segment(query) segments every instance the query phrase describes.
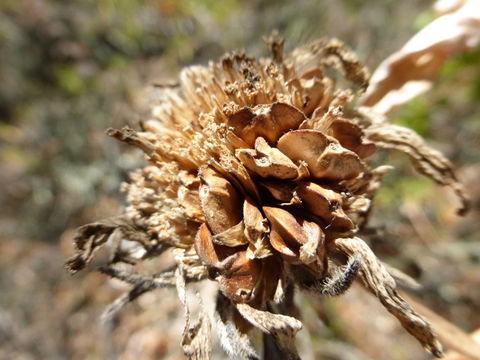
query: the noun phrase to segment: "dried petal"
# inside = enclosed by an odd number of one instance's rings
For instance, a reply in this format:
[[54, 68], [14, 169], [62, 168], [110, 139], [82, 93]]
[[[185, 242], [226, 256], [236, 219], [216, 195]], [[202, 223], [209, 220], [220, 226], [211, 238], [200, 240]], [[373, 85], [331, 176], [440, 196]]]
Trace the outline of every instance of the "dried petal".
[[200, 177], [202, 181], [199, 194], [202, 208], [209, 227], [214, 234], [218, 234], [238, 224], [241, 220], [241, 214], [238, 210], [242, 204], [242, 200], [236, 190], [229, 181], [222, 177], [211, 168], [204, 168], [200, 173]]
[[298, 175], [297, 166], [285, 155], [281, 153], [278, 149], [270, 147], [263, 137], [258, 137], [255, 142], [255, 150], [251, 149], [237, 149], [235, 153], [236, 157], [250, 170], [262, 177], [273, 177], [281, 179], [295, 179]]

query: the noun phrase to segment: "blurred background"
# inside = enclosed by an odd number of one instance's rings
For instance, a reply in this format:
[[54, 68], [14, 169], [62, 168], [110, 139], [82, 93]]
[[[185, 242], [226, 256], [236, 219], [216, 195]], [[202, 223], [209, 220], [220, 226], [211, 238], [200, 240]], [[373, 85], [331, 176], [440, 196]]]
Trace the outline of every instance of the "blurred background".
[[[176, 294], [167, 290], [146, 294], [127, 308], [110, 337], [102, 331], [98, 320], [103, 308], [128, 288], [93, 272], [70, 277], [63, 269], [63, 261], [73, 254], [72, 239], [76, 226], [120, 213], [124, 199], [117, 189], [130, 171], [143, 163], [142, 154], [105, 136], [106, 127], [135, 126], [147, 111], [146, 88], [166, 79], [173, 79], [182, 66], [216, 59], [226, 51], [242, 48], [252, 55], [267, 54], [262, 37], [277, 28], [287, 40], [287, 50], [322, 36], [337, 37], [352, 47], [371, 70], [435, 17], [429, 0], [344, 0], [340, 1], [276, 0], [1, 0], [0, 11], [0, 359], [183, 359], [179, 343], [183, 325], [183, 310], [177, 305]], [[455, 164], [473, 200], [473, 210], [464, 219], [455, 215], [457, 203], [451, 192], [416, 174], [404, 155], [380, 152], [376, 160], [396, 166], [377, 197], [369, 242], [381, 259], [405, 271], [425, 286], [417, 295], [423, 303], [468, 332], [480, 327], [480, 248], [478, 244], [480, 196], [480, 50], [448, 59], [431, 91], [393, 112], [392, 121], [415, 129]], [[306, 327], [299, 340], [306, 350], [305, 359], [429, 359], [418, 344], [373, 299], [353, 288], [345, 297], [330, 299], [297, 298], [304, 310]]]

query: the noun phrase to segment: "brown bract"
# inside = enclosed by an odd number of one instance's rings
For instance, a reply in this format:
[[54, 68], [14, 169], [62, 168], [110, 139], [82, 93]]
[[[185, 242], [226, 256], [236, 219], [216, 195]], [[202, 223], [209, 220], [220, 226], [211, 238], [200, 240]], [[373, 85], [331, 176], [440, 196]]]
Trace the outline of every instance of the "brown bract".
[[[340, 295], [357, 278], [434, 355], [441, 356], [441, 348], [427, 321], [413, 311], [395, 291], [396, 284], [365, 243], [357, 237], [368, 219], [373, 198], [388, 167], [371, 168], [367, 161], [378, 146], [391, 147], [408, 152], [424, 173], [440, 183], [453, 186], [460, 195], [464, 194], [448, 161], [427, 146], [411, 131], [375, 121], [369, 112], [343, 111], [357, 87], [366, 88], [367, 72], [350, 50], [337, 40], [320, 40], [284, 55], [283, 40], [275, 36], [267, 40], [273, 56], [257, 60], [242, 53], [228, 54], [217, 63], [186, 68], [180, 75], [179, 86], [165, 88], [161, 102], [152, 105], [152, 117], [144, 122], [142, 132], [128, 128], [108, 131], [111, 136], [143, 149], [149, 165], [131, 174], [131, 181], [122, 187], [127, 196], [128, 205], [120, 221], [96, 223], [81, 228], [75, 241], [79, 253], [66, 264], [73, 273], [88, 264], [96, 250], [110, 241], [114, 250], [108, 273], [120, 278], [118, 271], [112, 270], [117, 262], [135, 263], [156, 257], [168, 248], [174, 248], [176, 270], [165, 275], [144, 278], [148, 286], [136, 278], [133, 298], [150, 289], [175, 283], [188, 317], [188, 303], [185, 293], [188, 282], [208, 279], [218, 284], [216, 323], [220, 331], [221, 342], [229, 355], [259, 358], [248, 339], [248, 334], [254, 327], [264, 333], [266, 348], [275, 353], [270, 358], [299, 359], [293, 338], [302, 324], [289, 315], [294, 313], [293, 293], [296, 286], [323, 296]], [[183, 341], [185, 353], [192, 359], [208, 358], [209, 346], [200, 337], [209, 334], [210, 321], [203, 312], [196, 328], [186, 328]], [[326, 75], [328, 67], [335, 69], [352, 83], [352, 89], [335, 90], [335, 79]]]

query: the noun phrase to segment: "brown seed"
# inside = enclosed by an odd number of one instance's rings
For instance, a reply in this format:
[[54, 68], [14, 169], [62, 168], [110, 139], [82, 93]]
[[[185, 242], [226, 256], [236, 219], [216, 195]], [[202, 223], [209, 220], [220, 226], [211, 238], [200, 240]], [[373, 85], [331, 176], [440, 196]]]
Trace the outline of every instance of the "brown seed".
[[318, 105], [324, 95], [325, 84], [321, 80], [324, 76], [323, 72], [318, 68], [314, 68], [307, 71], [303, 74], [299, 80], [301, 86], [306, 96], [307, 100], [302, 109], [302, 111], [309, 117]]
[[285, 260], [292, 261], [298, 259], [300, 247], [308, 242], [308, 238], [302, 226], [292, 214], [285, 210], [273, 207], [263, 207], [263, 210], [271, 225], [270, 242], [273, 248], [283, 255]]
[[213, 235], [212, 240], [215, 244], [220, 245], [231, 247], [241, 246], [248, 243], [247, 239], [244, 235], [244, 229], [245, 229], [243, 220], [236, 225], [218, 234]]
[[321, 254], [323, 260], [323, 253], [325, 250], [324, 244], [325, 240], [325, 235], [321, 229], [319, 225], [313, 222], [304, 220], [302, 224], [303, 229], [307, 239], [307, 242], [300, 247], [299, 257], [302, 262], [306, 264], [311, 264], [319, 258], [319, 251]]

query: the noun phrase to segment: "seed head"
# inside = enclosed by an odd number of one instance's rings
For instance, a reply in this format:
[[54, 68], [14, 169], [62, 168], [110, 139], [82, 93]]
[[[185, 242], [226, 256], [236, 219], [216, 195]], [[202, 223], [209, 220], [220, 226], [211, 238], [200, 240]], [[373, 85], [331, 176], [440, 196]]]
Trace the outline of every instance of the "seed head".
[[[274, 343], [277, 358], [298, 359], [293, 338], [302, 324], [289, 315], [293, 313], [293, 290], [299, 288], [324, 296], [340, 295], [357, 279], [369, 291], [434, 355], [441, 356], [441, 347], [427, 321], [413, 311], [397, 293], [395, 280], [359, 236], [371, 210], [372, 200], [389, 166], [371, 167], [368, 160], [379, 147], [400, 149], [410, 155], [420, 171], [442, 184], [452, 186], [466, 205], [463, 188], [459, 185], [449, 163], [442, 155], [426, 146], [422, 139], [411, 130], [391, 125], [364, 109], [355, 108], [352, 103], [355, 93], [366, 88], [368, 74], [352, 52], [337, 40], [321, 40], [299, 48], [287, 55], [283, 53], [284, 41], [274, 35], [268, 41], [272, 57], [257, 60], [242, 53], [227, 54], [218, 62], [184, 69], [176, 86], [163, 88], [161, 101], [152, 105], [152, 117], [144, 121], [142, 132], [127, 128], [107, 131], [109, 135], [143, 149], [149, 165], [132, 173], [130, 182], [122, 186], [129, 202], [123, 216], [81, 227], [75, 240], [78, 252], [66, 265], [73, 272], [88, 264], [97, 249], [108, 241], [118, 240], [111, 263], [102, 271], [131, 283], [137, 296], [151, 289], [176, 284], [181, 300], [189, 312], [184, 295], [186, 282], [208, 279], [218, 284], [217, 325], [222, 330], [222, 345], [231, 356], [258, 358], [247, 336], [254, 327], [265, 333], [265, 352]], [[168, 248], [175, 248], [176, 268], [155, 277], [121, 273], [112, 264], [118, 262], [134, 263], [157, 256]], [[196, 326], [186, 326], [183, 345], [186, 354], [195, 359], [208, 357], [208, 342], [198, 338], [209, 336], [209, 317], [203, 314]], [[353, 84], [351, 89], [336, 89], [336, 79], [330, 76], [335, 69]]]

